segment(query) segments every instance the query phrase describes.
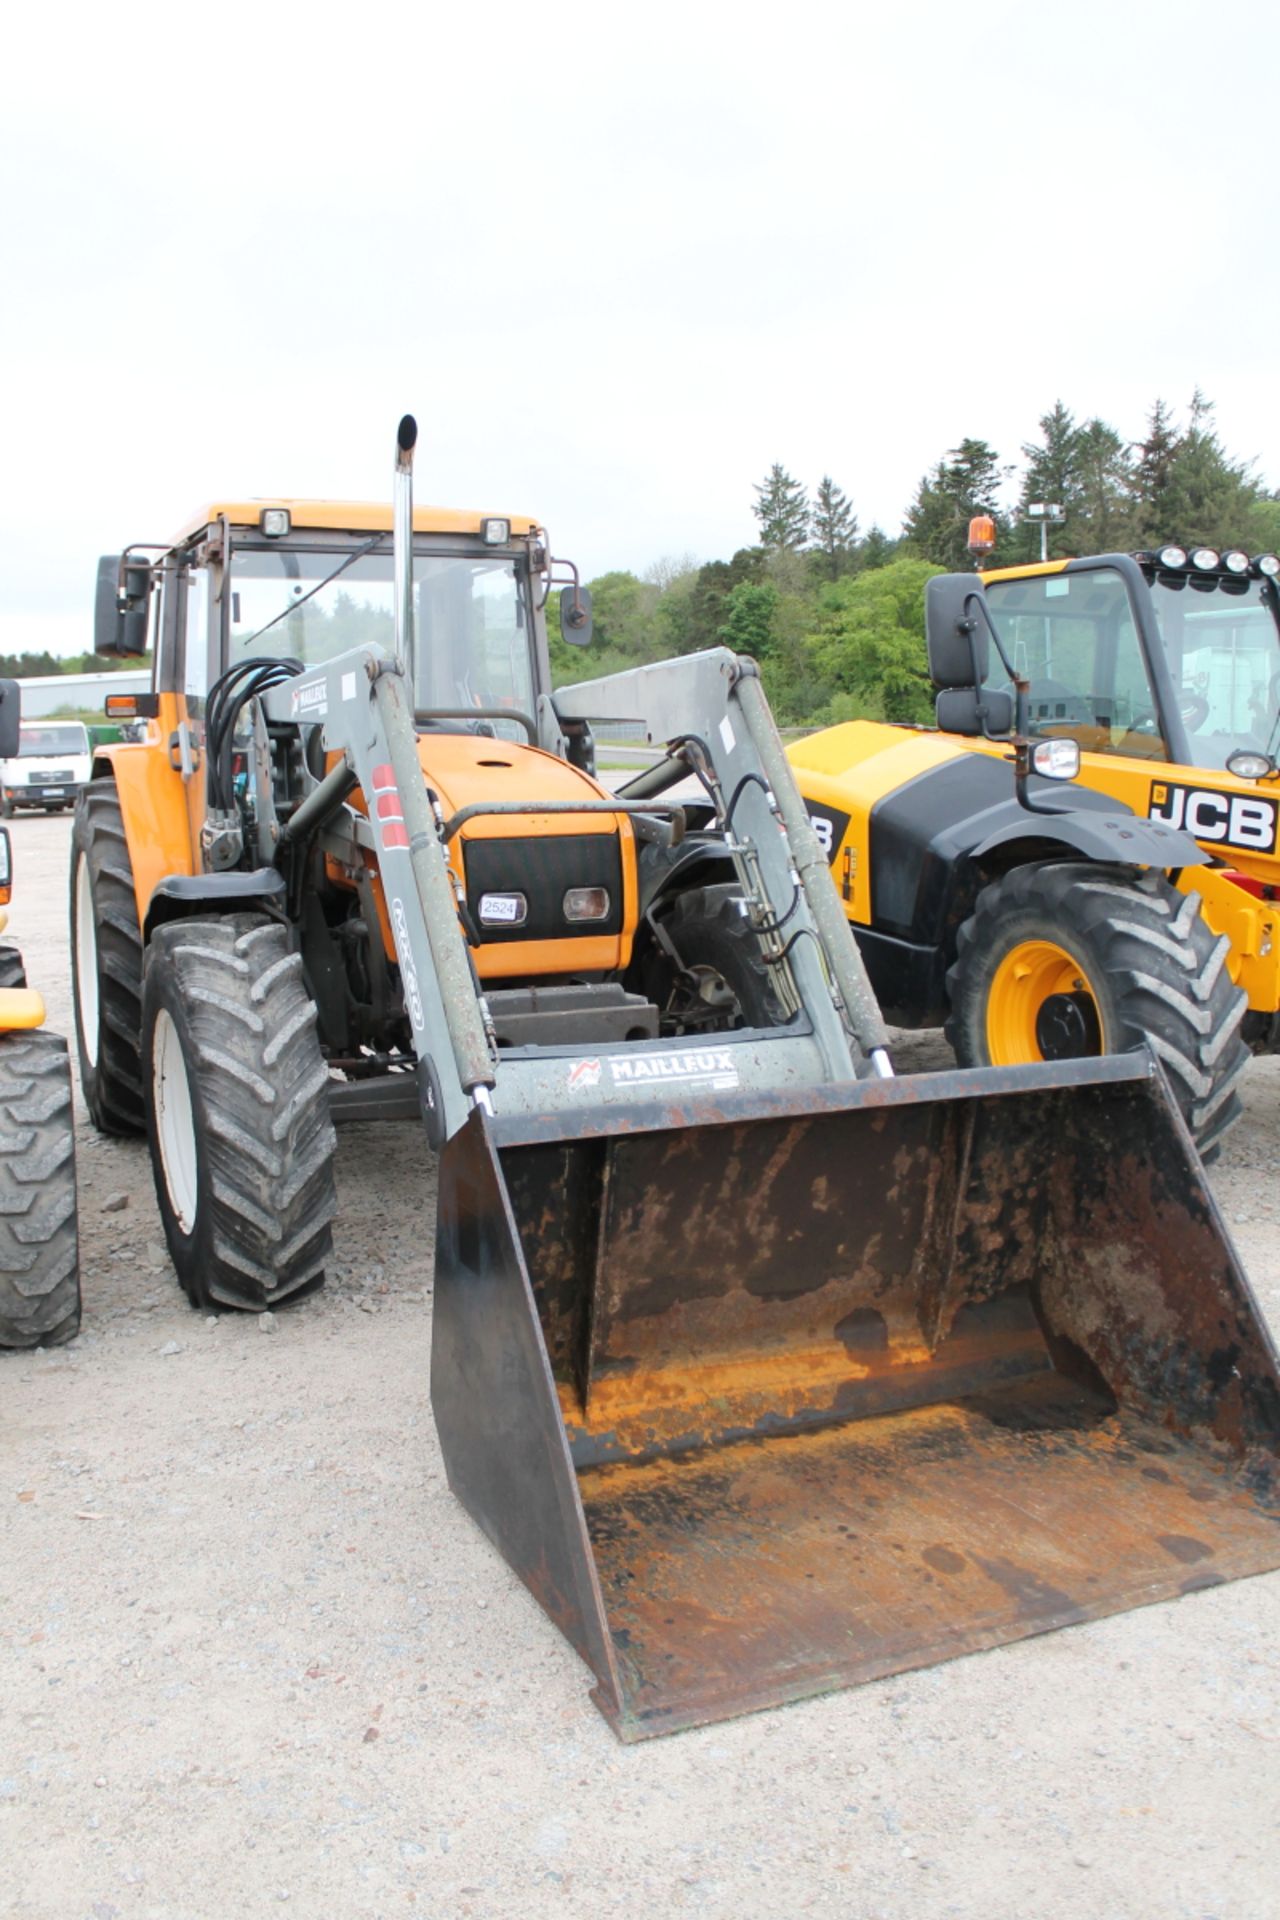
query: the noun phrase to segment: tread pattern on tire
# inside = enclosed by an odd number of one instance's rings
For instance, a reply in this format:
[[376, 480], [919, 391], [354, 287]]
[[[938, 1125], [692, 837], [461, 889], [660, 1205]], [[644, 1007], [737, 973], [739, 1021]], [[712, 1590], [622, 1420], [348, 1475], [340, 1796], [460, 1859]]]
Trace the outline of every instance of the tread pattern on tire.
[[97, 941], [99, 1026], [97, 1063], [91, 1066], [84, 1046], [78, 995], [74, 993], [81, 1079], [89, 1114], [100, 1131], [118, 1135], [138, 1134], [146, 1130], [140, 1059], [143, 944], [122, 810], [114, 778], [94, 779], [80, 794], [73, 829], [71, 932], [73, 962], [75, 966], [75, 861], [80, 854], [88, 861]]
[[0, 947], [0, 990], [26, 989], [27, 979], [22, 955], [18, 948], [9, 943], [2, 943]]
[[81, 1317], [71, 1071], [65, 1040], [40, 1030], [0, 1034], [0, 1349], [57, 1345], [75, 1336]]
[[760, 950], [759, 940], [743, 910], [741, 887], [732, 882], [692, 888], [678, 896], [665, 916], [664, 929], [687, 969], [708, 966], [718, 969], [736, 995], [744, 1025], [762, 1027], [783, 1024], [784, 1014]]
[[957, 937], [957, 958], [946, 979], [952, 1010], [945, 1035], [963, 1064], [985, 1063], [973, 1040], [974, 1007], [967, 1005], [983, 954], [989, 953], [1012, 913], [1034, 907], [1050, 918], [1043, 937], [1052, 938], [1054, 926], [1068, 946], [1073, 934], [1087, 943], [1092, 971], [1107, 976], [1114, 996], [1116, 1023], [1134, 1045], [1145, 1038], [1167, 1071], [1173, 1093], [1203, 1157], [1213, 1156], [1241, 1114], [1240, 1083], [1251, 1054], [1240, 1034], [1248, 999], [1232, 981], [1227, 966], [1229, 939], [1215, 936], [1202, 917], [1200, 895], [1178, 891], [1162, 874], [1065, 863], [1021, 866], [983, 890]]
[[316, 1007], [306, 991], [300, 955], [290, 950], [285, 928], [250, 914], [220, 920], [171, 923], [158, 930], [149, 948], [146, 984], [146, 1033], [151, 1034], [163, 975], [181, 1005], [191, 1048], [186, 1062], [193, 1093], [205, 1117], [207, 1173], [195, 1235], [199, 1266], [173, 1232], [153, 1124], [152, 1152], [161, 1209], [179, 1277], [194, 1305], [259, 1311], [320, 1286], [332, 1243], [331, 1225], [336, 1209], [332, 1161], [336, 1141], [327, 1099], [328, 1073], [316, 1035]]

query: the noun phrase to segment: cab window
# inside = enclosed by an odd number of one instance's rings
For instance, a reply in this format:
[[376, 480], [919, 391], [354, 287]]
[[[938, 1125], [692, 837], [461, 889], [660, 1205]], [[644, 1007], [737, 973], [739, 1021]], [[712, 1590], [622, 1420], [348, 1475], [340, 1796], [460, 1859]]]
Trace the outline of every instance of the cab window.
[[990, 613], [1016, 671], [1030, 680], [1029, 728], [1032, 735], [1073, 737], [1084, 751], [1163, 759], [1168, 755], [1125, 582], [1113, 568], [1100, 568], [989, 583], [986, 590]]

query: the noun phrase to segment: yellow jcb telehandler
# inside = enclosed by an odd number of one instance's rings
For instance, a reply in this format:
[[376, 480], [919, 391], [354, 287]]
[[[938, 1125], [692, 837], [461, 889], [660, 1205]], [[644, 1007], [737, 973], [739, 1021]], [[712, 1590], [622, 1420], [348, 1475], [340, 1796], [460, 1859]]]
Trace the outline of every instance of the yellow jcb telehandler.
[[[1152, 1055], [898, 1079], [879, 1012], [751, 665], [724, 649], [552, 692], [543, 608], [555, 580], [567, 640], [590, 639], [589, 601], [531, 521], [411, 507], [412, 421], [399, 428], [394, 510], [283, 500], [213, 509], [146, 564], [135, 549], [103, 562], [97, 648], [156, 652], [145, 742], [103, 750], [74, 833], [72, 917], [85, 1088], [100, 1124], [147, 1127], [168, 1245], [187, 1293], [203, 1307], [270, 1305], [317, 1284], [330, 1248], [334, 1119], [409, 1110], [441, 1148], [430, 1391], [451, 1487], [593, 1670], [599, 1707], [628, 1740], [833, 1688], [1280, 1564], [1280, 1379], [1272, 1346]], [[617, 794], [593, 777], [592, 724], [613, 717], [642, 722], [662, 758]]]

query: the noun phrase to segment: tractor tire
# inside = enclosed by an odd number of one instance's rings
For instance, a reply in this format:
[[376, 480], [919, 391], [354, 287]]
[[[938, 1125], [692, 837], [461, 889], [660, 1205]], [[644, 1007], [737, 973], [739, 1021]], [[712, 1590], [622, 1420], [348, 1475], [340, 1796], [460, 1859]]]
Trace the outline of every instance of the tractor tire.
[[24, 963], [19, 949], [9, 943], [0, 945], [0, 990], [26, 989], [27, 981]]
[[65, 1040], [40, 1029], [0, 1034], [0, 1348], [27, 1349], [64, 1343], [78, 1332], [81, 1314], [71, 1072]]
[[160, 927], [149, 945], [144, 985], [142, 1053], [149, 1143], [162, 1224], [178, 1278], [193, 1307], [261, 1311], [312, 1291], [322, 1284], [336, 1206], [332, 1164], [335, 1141], [328, 1100], [328, 1073], [316, 1033], [316, 1008], [305, 990], [300, 956], [291, 950], [286, 928], [259, 915], [239, 914], [216, 920], [185, 920]]
[[140, 1058], [143, 943], [121, 806], [113, 778], [95, 778], [78, 798], [72, 837], [70, 927], [76, 1030], [81, 1082], [90, 1116], [98, 1130], [111, 1135], [135, 1135], [146, 1130]]
[[682, 970], [676, 968], [669, 954], [655, 942], [641, 973], [641, 989], [659, 1007], [663, 1035], [690, 1036], [742, 1027], [779, 1026], [784, 1018], [752, 927], [742, 910], [742, 892], [735, 882], [690, 889], [677, 897], [662, 921], [664, 931], [681, 959]]
[[1160, 875], [1093, 864], [1024, 865], [982, 890], [972, 916], [959, 930], [956, 960], [946, 978], [951, 1009], [945, 1032], [961, 1065], [1010, 1064], [1029, 1060], [1074, 1058], [1122, 1051], [1147, 1041], [1168, 1074], [1173, 1095], [1204, 1158], [1213, 1157], [1242, 1110], [1238, 1088], [1250, 1055], [1240, 1032], [1248, 1001], [1225, 967], [1230, 941], [1215, 936], [1200, 914], [1200, 895], [1180, 892]]

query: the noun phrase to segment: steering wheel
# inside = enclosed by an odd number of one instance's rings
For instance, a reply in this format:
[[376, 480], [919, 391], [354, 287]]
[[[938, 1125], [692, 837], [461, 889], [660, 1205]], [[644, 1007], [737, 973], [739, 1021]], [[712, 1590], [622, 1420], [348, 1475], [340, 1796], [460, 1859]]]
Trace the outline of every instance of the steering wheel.
[[1210, 709], [1209, 701], [1193, 687], [1183, 686], [1179, 693], [1179, 711], [1185, 727], [1190, 732], [1197, 732], [1208, 718]]

